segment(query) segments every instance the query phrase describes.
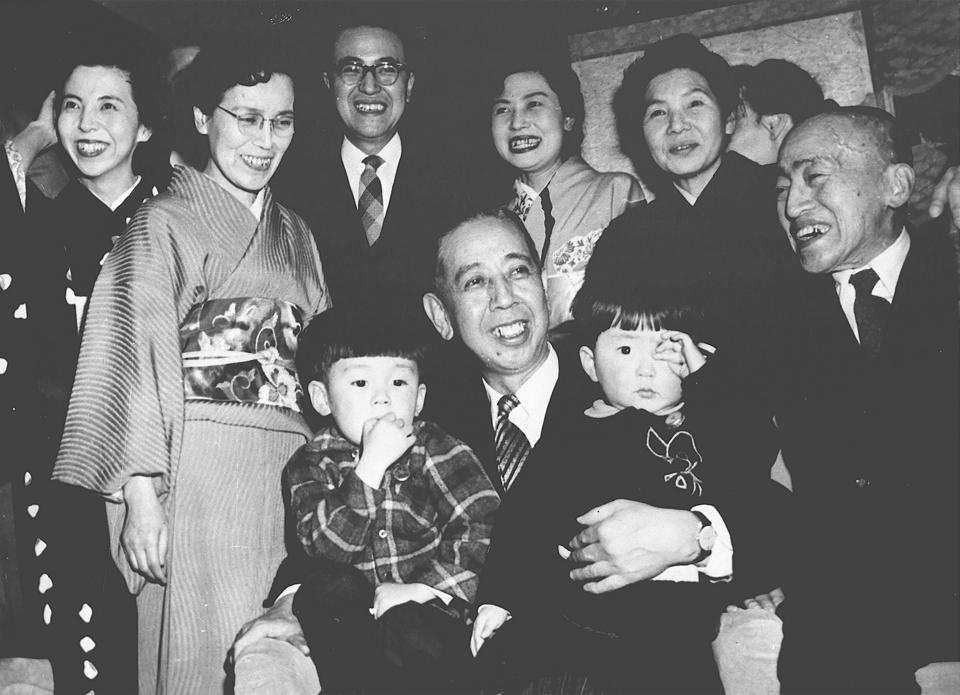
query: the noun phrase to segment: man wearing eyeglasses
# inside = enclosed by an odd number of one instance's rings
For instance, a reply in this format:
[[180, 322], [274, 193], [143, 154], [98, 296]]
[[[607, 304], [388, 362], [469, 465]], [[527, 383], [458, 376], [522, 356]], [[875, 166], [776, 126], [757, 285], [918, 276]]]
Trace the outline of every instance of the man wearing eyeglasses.
[[446, 224], [462, 211], [455, 207], [461, 197], [450, 189], [461, 177], [449, 175], [433, 148], [421, 147], [397, 132], [414, 91], [415, 77], [398, 33], [381, 26], [358, 24], [344, 26], [335, 36], [331, 58], [322, 78], [335, 102], [335, 110], [343, 129], [343, 138], [329, 138], [318, 150], [300, 152], [303, 161], [293, 181], [289, 175], [277, 186], [278, 196], [308, 220], [317, 241], [334, 304], [390, 301], [427, 335], [432, 335], [420, 308], [421, 297], [430, 280], [433, 239]]

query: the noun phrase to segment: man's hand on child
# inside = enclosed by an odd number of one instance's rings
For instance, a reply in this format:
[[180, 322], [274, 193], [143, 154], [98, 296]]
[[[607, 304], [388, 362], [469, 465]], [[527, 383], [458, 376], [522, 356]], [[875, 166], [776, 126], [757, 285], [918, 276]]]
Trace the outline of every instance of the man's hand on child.
[[490, 604], [485, 604], [479, 608], [477, 617], [474, 623], [470, 643], [470, 648], [474, 658], [483, 645], [511, 616], [509, 612], [498, 606]]
[[244, 649], [259, 640], [269, 638], [288, 642], [301, 651], [304, 655], [309, 656], [309, 650], [300, 624], [292, 610], [292, 605], [295, 594], [291, 593], [278, 599], [273, 606], [257, 618], [244, 624], [237, 634], [229, 655], [232, 662], [235, 662]]
[[362, 439], [362, 449], [357, 468], [357, 473], [362, 479], [373, 487], [378, 487], [387, 468], [403, 455], [415, 442], [412, 422], [405, 422], [393, 413], [389, 413], [379, 418], [372, 418], [364, 424]]
[[397, 583], [383, 583], [376, 586], [372, 613], [374, 618], [378, 619], [391, 608], [408, 602], [425, 603], [437, 597], [427, 585], [420, 583], [403, 584]]
[[705, 363], [705, 357], [689, 335], [680, 331], [668, 330], [661, 330], [661, 341], [655, 349], [654, 354], [656, 358], [668, 362], [674, 369], [678, 376], [684, 378], [700, 369]]
[[688, 511], [658, 508], [641, 502], [621, 499], [594, 508], [576, 519], [586, 527], [567, 544], [573, 551], [569, 561], [585, 565], [569, 572], [573, 581], [587, 581], [583, 588], [589, 593], [603, 593], [615, 590], [632, 583], [654, 577], [670, 566], [692, 562], [699, 552], [696, 536], [697, 518]]
[[765, 594], [760, 594], [754, 597], [744, 600], [741, 605], [729, 605], [725, 608], [727, 612], [734, 612], [746, 609], [755, 608], [760, 608], [769, 612], [776, 612], [777, 607], [784, 601], [785, 596], [783, 590], [778, 587]]

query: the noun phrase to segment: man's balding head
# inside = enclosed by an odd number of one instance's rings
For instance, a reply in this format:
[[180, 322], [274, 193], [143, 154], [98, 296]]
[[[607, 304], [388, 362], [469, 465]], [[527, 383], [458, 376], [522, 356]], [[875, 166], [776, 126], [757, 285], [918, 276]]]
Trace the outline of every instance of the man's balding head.
[[424, 296], [425, 311], [441, 337], [447, 340], [457, 336], [481, 363], [481, 372], [490, 385], [502, 393], [513, 393], [543, 363], [548, 353], [547, 333], [548, 311], [536, 250], [517, 216], [505, 209], [478, 215], [458, 224], [440, 238], [437, 247], [435, 281], [436, 291]]
[[865, 107], [846, 107], [812, 117], [793, 130], [786, 138], [779, 159], [780, 170], [778, 207], [781, 221], [805, 270], [816, 274], [863, 267], [893, 242], [900, 232], [901, 221], [897, 211], [909, 198], [915, 180], [908, 153], [901, 144], [895, 119], [881, 110]]

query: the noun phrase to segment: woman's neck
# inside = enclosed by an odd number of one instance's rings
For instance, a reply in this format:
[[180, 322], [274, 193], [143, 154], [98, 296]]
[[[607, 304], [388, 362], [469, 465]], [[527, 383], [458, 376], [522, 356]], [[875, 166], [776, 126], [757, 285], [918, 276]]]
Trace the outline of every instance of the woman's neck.
[[79, 182], [107, 206], [112, 208], [119, 198], [134, 185], [136, 178], [131, 168], [118, 171], [110, 172], [92, 178], [80, 177]]
[[529, 187], [538, 192], [542, 191], [550, 182], [555, 174], [562, 164], [564, 160], [558, 159], [548, 166], [536, 172], [524, 172], [521, 176], [521, 180]]
[[718, 157], [716, 161], [707, 168], [689, 177], [679, 178], [674, 180], [675, 185], [696, 200], [712, 179], [716, 173], [720, 166], [722, 158]]

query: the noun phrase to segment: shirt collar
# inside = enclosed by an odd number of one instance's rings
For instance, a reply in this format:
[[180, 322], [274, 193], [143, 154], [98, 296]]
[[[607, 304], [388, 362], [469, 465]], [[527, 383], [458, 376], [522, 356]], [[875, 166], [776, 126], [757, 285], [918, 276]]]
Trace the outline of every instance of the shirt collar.
[[[341, 156], [345, 166], [352, 170], [362, 171], [364, 167], [363, 161], [368, 155], [354, 145], [348, 138], [344, 137], [341, 148]], [[396, 170], [401, 156], [402, 148], [399, 133], [395, 133], [391, 140], [376, 154], [384, 160], [385, 164]]]
[[261, 218], [265, 202], [265, 193], [266, 189], [264, 186], [258, 193], [253, 202], [249, 207], [249, 209], [256, 219], [259, 221]]
[[[559, 376], [559, 361], [553, 348], [548, 343], [548, 354], [546, 359], [528, 378], [515, 393], [520, 403], [511, 413], [510, 418], [524, 433], [533, 447], [539, 439], [547, 409]], [[499, 392], [483, 380], [484, 387], [491, 406], [491, 419], [495, 427], [498, 417], [499, 401], [505, 394]]]
[[136, 176], [132, 185], [118, 196], [114, 201], [105, 201], [96, 194], [92, 189], [88, 189], [92, 194], [112, 211], [116, 211], [132, 193], [141, 182], [141, 176]]
[[859, 268], [839, 271], [832, 274], [835, 284], [839, 288], [848, 283], [851, 276], [856, 273], [867, 268], [872, 268], [878, 275], [881, 288], [875, 288], [874, 295], [883, 297], [892, 302], [900, 275], [911, 245], [910, 236], [904, 228], [894, 242], [866, 265]]

